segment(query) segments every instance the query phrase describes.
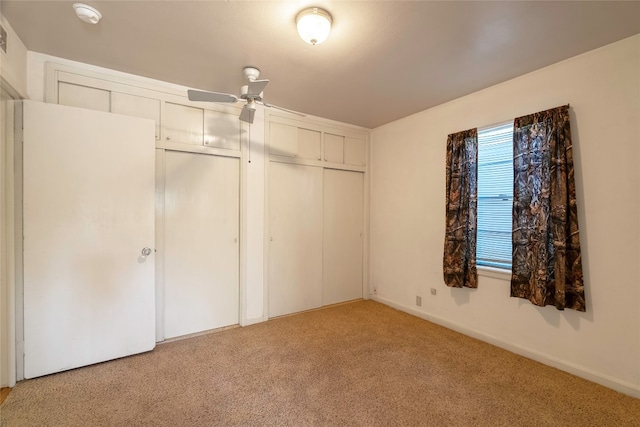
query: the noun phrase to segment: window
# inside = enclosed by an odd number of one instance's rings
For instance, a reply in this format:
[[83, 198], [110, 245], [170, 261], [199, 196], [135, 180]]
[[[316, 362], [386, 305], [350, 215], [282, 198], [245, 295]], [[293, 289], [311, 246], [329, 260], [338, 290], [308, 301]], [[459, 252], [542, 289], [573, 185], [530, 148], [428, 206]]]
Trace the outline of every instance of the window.
[[513, 123], [509, 122], [483, 129], [478, 131], [478, 157], [477, 194], [478, 198], [477, 209], [477, 238], [476, 259], [477, 265], [507, 269], [511, 269], [512, 255], [512, 215], [513, 193]]

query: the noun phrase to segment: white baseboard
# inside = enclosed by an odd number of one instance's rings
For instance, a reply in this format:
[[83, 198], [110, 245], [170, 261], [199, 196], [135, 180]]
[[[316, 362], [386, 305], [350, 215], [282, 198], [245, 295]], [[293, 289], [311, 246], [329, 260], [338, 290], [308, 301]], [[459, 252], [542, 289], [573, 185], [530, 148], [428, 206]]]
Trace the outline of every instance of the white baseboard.
[[371, 299], [399, 310], [431, 322], [466, 335], [480, 340], [544, 364], [561, 370], [636, 398], [640, 398], [640, 387], [595, 371], [589, 369], [564, 360], [559, 359], [541, 352], [505, 341], [489, 334], [469, 328], [451, 321], [416, 310], [412, 308], [375, 295], [371, 295]]

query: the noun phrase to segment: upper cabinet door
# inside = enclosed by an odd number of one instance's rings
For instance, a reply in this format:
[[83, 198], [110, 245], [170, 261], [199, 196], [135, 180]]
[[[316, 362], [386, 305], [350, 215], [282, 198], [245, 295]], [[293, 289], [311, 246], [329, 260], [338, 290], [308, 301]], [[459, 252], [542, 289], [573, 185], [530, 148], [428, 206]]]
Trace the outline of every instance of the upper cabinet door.
[[321, 160], [320, 150], [321, 132], [307, 129], [299, 128], [298, 131], [298, 139], [297, 156], [304, 159]]
[[297, 146], [298, 128], [293, 126], [273, 122], [270, 123], [269, 146], [269, 153], [272, 155], [292, 157], [295, 157], [297, 152]]
[[337, 163], [344, 163], [344, 143], [345, 137], [337, 135], [330, 134], [326, 133], [324, 139], [324, 160], [328, 162]]
[[167, 102], [165, 105], [163, 120], [164, 136], [165, 141], [199, 145], [203, 145], [203, 109], [177, 104]]
[[204, 145], [207, 146], [235, 150], [240, 150], [240, 123], [238, 117], [230, 114], [208, 110], [204, 110]]
[[344, 155], [344, 163], [349, 165], [364, 166], [366, 163], [366, 145], [365, 140], [361, 139], [347, 137], [345, 138]]
[[110, 91], [75, 84], [60, 82], [58, 86], [58, 104], [106, 112], [110, 112]]
[[278, 123], [270, 123], [270, 154], [280, 156], [295, 157], [303, 159], [317, 160], [321, 160], [320, 151], [321, 132]]
[[157, 141], [160, 137], [160, 101], [156, 99], [127, 94], [116, 92], [112, 92], [111, 97], [111, 111], [114, 113], [149, 119], [154, 120], [155, 124], [155, 137]]

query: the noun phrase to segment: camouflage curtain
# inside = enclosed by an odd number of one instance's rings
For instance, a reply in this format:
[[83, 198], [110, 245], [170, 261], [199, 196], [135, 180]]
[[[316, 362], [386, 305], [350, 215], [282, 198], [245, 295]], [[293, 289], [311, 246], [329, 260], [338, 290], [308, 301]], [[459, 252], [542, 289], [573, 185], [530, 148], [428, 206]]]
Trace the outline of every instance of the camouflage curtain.
[[569, 113], [569, 106], [563, 106], [554, 109], [518, 118], [514, 121], [514, 185], [513, 208], [513, 250], [511, 296], [528, 299], [534, 304], [540, 306], [553, 305], [560, 310], [567, 308], [585, 312], [585, 302], [579, 238]]
[[462, 287], [477, 288], [476, 254], [477, 194], [477, 155], [478, 151], [477, 134], [477, 128], [449, 135], [447, 142], [446, 173], [446, 230], [444, 248], [444, 258], [443, 267], [445, 284], [450, 287]]

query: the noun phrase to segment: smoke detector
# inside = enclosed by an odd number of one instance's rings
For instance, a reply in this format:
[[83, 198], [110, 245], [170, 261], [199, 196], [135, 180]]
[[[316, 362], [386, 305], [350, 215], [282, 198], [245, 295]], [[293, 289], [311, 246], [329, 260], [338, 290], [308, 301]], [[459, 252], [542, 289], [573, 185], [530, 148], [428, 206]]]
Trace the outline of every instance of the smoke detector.
[[92, 24], [97, 24], [102, 17], [101, 13], [93, 7], [82, 3], [74, 3], [73, 7], [78, 18], [85, 22]]

